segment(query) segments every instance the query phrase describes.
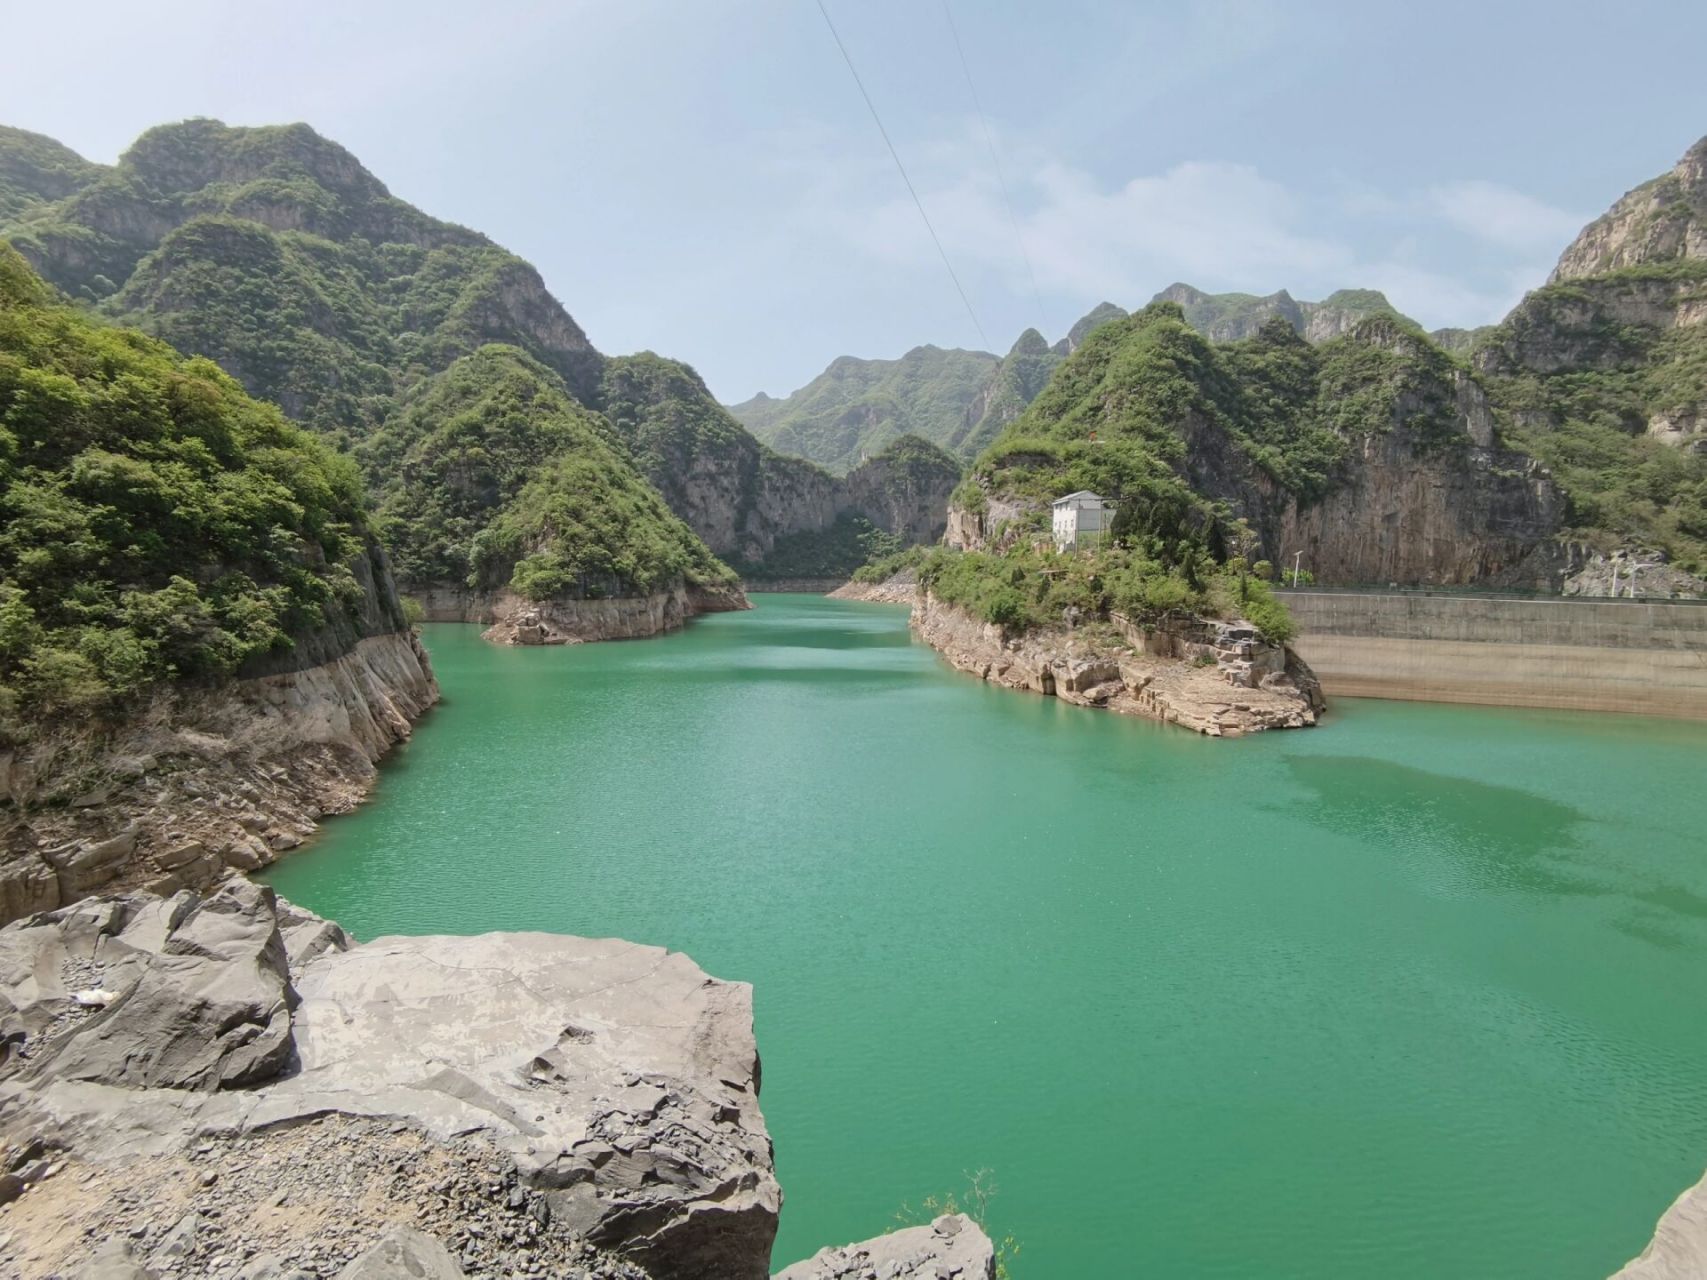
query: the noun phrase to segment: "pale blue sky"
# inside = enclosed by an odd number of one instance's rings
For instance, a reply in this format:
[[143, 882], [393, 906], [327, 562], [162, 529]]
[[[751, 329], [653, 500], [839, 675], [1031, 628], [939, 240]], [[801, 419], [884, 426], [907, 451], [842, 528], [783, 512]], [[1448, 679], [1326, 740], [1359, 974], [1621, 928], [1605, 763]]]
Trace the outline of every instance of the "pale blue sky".
[[[938, 0], [826, 0], [961, 275], [991, 346], [1003, 351], [1027, 324], [1054, 336], [1102, 297], [1133, 307], [1170, 282], [1317, 297], [1339, 286], [1377, 286], [1428, 326], [1485, 324], [1540, 281], [1576, 228], [1632, 185], [1668, 167], [1707, 127], [1707, 5], [1697, 0], [1608, 4], [1177, 2], [954, 0], [954, 13], [1001, 155], [1043, 298], [1034, 298]], [[160, 3], [7, 6], [0, 121], [44, 132], [107, 162], [147, 125], [203, 113], [241, 124], [304, 120], [350, 148], [403, 199], [484, 232], [531, 260], [602, 351], [654, 350], [692, 362], [724, 400], [792, 390], [840, 353], [891, 357], [918, 343], [981, 346], [811, 0], [590, 3]]]

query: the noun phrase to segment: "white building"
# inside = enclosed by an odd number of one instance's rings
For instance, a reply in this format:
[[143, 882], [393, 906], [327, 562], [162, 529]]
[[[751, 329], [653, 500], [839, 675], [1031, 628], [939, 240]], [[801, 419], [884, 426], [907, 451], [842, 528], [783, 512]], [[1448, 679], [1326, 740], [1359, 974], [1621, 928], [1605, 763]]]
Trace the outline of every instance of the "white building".
[[1052, 504], [1053, 538], [1057, 550], [1075, 550], [1082, 546], [1099, 544], [1113, 522], [1114, 506], [1090, 491], [1078, 491], [1055, 500]]

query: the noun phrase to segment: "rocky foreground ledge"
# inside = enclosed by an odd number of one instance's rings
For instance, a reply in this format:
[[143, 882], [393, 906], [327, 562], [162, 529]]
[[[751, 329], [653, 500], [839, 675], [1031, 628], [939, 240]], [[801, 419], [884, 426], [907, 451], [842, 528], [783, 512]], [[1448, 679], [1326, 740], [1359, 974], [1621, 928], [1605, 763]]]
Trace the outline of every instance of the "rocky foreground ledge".
[[[749, 986], [709, 978], [684, 956], [626, 942], [535, 934], [386, 938], [356, 946], [342, 930], [236, 875], [214, 892], [92, 898], [0, 929], [0, 1273], [28, 1277], [443, 1277], [464, 1275], [756, 1280], [765, 1275], [782, 1200], [761, 1108]], [[992, 1278], [991, 1243], [969, 1219], [956, 1217], [824, 1254], [784, 1272], [792, 1280], [877, 1277]]]
[[1315, 674], [1290, 649], [1265, 642], [1249, 623], [1180, 619], [1146, 632], [1117, 620], [1073, 629], [1048, 628], [1012, 635], [926, 593], [914, 599], [911, 627], [954, 667], [1006, 688], [1030, 690], [1080, 705], [1151, 718], [1213, 736], [1234, 736], [1269, 729], [1313, 726], [1325, 705]]

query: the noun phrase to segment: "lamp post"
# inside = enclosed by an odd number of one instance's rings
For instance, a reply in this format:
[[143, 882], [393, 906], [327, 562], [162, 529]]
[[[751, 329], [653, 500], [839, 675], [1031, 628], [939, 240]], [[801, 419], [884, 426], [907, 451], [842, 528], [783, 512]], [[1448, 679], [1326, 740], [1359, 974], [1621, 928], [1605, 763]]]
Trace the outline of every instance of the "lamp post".
[[1298, 586], [1299, 582], [1302, 551], [1295, 552], [1295, 564], [1293, 576], [1293, 586], [1295, 590]]

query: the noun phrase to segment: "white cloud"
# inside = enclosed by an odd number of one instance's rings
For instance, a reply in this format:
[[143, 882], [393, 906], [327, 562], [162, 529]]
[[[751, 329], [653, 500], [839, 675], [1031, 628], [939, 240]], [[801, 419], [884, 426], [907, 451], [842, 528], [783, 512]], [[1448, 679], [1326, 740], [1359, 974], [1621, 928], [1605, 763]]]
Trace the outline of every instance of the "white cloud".
[[1513, 189], [1492, 182], [1473, 180], [1435, 186], [1428, 194], [1434, 213], [1471, 236], [1498, 246], [1522, 252], [1560, 252], [1586, 223], [1587, 218], [1553, 207]]
[[[1417, 192], [1344, 185], [1313, 199], [1247, 165], [1198, 159], [1112, 185], [1085, 171], [1023, 147], [1010, 147], [1005, 162], [1022, 236], [1043, 293], [1075, 305], [1107, 298], [1135, 306], [1177, 279], [1208, 290], [1266, 293], [1283, 288], [1312, 299], [1342, 287], [1380, 288], [1401, 309], [1430, 327], [1485, 324], [1500, 318], [1528, 287], [1537, 284], [1583, 220], [1509, 188], [1482, 181], [1453, 182]], [[903, 156], [951, 260], [975, 297], [1030, 290], [1012, 228], [981, 139], [968, 129], [961, 135], [903, 147]], [[885, 155], [826, 166], [822, 149], [807, 158], [785, 145], [775, 160], [804, 180], [798, 214], [871, 263], [921, 272], [941, 271], [935, 249]], [[1007, 335], [989, 334], [999, 346]]]

